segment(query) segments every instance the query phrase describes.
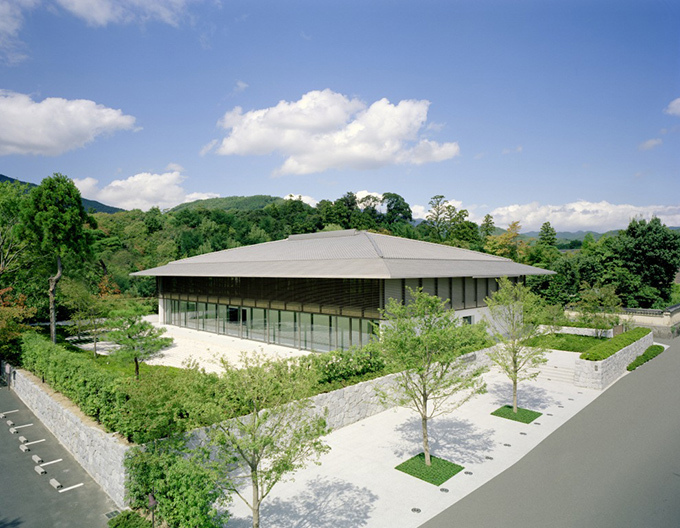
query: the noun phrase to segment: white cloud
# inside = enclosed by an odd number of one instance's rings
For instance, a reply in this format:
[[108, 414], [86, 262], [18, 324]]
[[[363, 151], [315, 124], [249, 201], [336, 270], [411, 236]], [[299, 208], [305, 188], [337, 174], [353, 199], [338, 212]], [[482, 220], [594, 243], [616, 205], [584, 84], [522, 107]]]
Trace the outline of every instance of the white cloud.
[[32, 9], [38, 4], [39, 0], [0, 0], [0, 62], [4, 62], [8, 64], [14, 64], [20, 62], [27, 57], [23, 52], [24, 45], [19, 38], [19, 33], [23, 25], [24, 18], [23, 12]]
[[190, 3], [201, 0], [0, 0], [0, 62], [15, 64], [25, 59], [26, 55], [23, 51], [25, 45], [18, 37], [24, 22], [24, 13], [42, 4], [50, 7], [55, 4], [92, 26], [105, 26], [111, 23], [128, 23], [137, 22], [142, 23], [153, 20], [176, 26], [182, 21], [189, 18], [187, 7]]
[[299, 199], [303, 202], [315, 208], [319, 201], [313, 198], [309, 196], [290, 193], [283, 198], [289, 200], [295, 200]]
[[650, 150], [662, 144], [663, 143], [662, 139], [658, 138], [654, 138], [645, 141], [642, 143], [638, 145], [638, 150], [644, 151], [646, 150]]
[[361, 101], [327, 89], [322, 91], [310, 91], [294, 102], [282, 101], [273, 107], [245, 112], [239, 106], [228, 112], [217, 123], [230, 132], [216, 148], [216, 153], [222, 155], [263, 155], [278, 153], [287, 157], [276, 173], [281, 174], [306, 174], [322, 172], [332, 168], [372, 169], [395, 164], [420, 164], [450, 159], [459, 154], [458, 143], [438, 143], [421, 137], [420, 132], [426, 125], [429, 102], [424, 100], [402, 100], [396, 106], [384, 98], [368, 106]]
[[627, 204], [612, 204], [606, 201], [594, 202], [580, 200], [575, 202], [559, 205], [542, 205], [537, 202], [522, 204], [516, 204], [497, 208], [490, 212], [494, 219], [495, 224], [499, 226], [506, 226], [513, 221], [519, 221], [523, 231], [538, 230], [544, 222], [549, 221], [555, 229], [571, 231], [584, 230], [595, 230], [600, 232], [625, 228], [632, 217], [642, 217], [648, 219], [653, 215], [658, 217], [669, 226], [680, 226], [680, 205], [665, 206], [661, 205], [639, 206]]
[[516, 146], [518, 147], [512, 148], [506, 148], [502, 150], [502, 154], [512, 154], [516, 153], [518, 154], [522, 152], [524, 148], [520, 145]]
[[186, 14], [186, 8], [189, 3], [189, 0], [55, 0], [59, 6], [94, 26], [105, 26], [110, 23], [145, 22], [151, 20], [157, 20], [172, 25], [177, 25]]
[[664, 111], [666, 113], [670, 115], [672, 115], [680, 117], [680, 98], [677, 98], [671, 102]]
[[187, 193], [185, 188], [181, 185], [186, 178], [178, 169], [160, 174], [152, 173], [138, 173], [126, 179], [113, 181], [101, 189], [97, 180], [92, 178], [74, 179], [74, 182], [85, 198], [96, 200], [106, 204], [126, 209], [136, 209], [147, 210], [154, 206], [164, 209], [170, 208], [182, 203], [203, 199], [218, 197], [220, 195], [213, 193]]
[[82, 146], [93, 141], [98, 135], [134, 128], [135, 117], [123, 114], [121, 110], [112, 109], [88, 100], [68, 100], [60, 98], [47, 98], [40, 102], [33, 101], [30, 96], [0, 89], [0, 155], [18, 154], [57, 155]]
[[238, 80], [235, 85], [232, 91], [233, 94], [236, 94], [242, 92], [248, 88], [249, 86], [248, 84], [240, 80]]

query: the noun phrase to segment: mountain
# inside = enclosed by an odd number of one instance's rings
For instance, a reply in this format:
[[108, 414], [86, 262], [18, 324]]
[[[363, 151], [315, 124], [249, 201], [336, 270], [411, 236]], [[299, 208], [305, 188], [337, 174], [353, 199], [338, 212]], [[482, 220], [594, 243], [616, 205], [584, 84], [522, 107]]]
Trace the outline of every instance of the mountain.
[[244, 211], [251, 210], [260, 210], [273, 203], [279, 203], [284, 201], [283, 198], [266, 195], [256, 195], [252, 196], [237, 196], [213, 198], [195, 201], [181, 204], [171, 209], [170, 212], [177, 212], [186, 209], [200, 209], [211, 210], [218, 209], [227, 211], [232, 210]]
[[[100, 202], [86, 199], [81, 197], [82, 203], [86, 211], [90, 212], [92, 209], [96, 212], [107, 213], [111, 214], [114, 213], [124, 211], [124, 209], [114, 207], [103, 204]], [[23, 182], [7, 176], [0, 174], [0, 183], [5, 182], [15, 182], [26, 185], [30, 187], [35, 187], [36, 185], [31, 183]]]

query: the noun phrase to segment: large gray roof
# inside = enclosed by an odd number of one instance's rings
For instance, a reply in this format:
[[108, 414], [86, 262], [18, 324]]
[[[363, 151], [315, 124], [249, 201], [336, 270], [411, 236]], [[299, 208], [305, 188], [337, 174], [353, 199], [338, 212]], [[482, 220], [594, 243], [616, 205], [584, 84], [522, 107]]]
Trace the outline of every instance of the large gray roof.
[[516, 263], [509, 259], [455, 247], [355, 230], [345, 230], [291, 236], [284, 240], [236, 248], [197, 256], [172, 262], [167, 265], [134, 273], [138, 276], [250, 277], [327, 278], [372, 278], [387, 279], [441, 277], [492, 277], [550, 274], [554, 272], [530, 266]]

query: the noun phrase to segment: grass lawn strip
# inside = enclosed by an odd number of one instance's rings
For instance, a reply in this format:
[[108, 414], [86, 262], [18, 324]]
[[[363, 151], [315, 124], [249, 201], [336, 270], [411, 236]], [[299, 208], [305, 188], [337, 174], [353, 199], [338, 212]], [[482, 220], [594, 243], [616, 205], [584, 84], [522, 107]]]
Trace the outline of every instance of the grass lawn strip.
[[425, 461], [424, 452], [413, 457], [398, 465], [395, 469], [403, 472], [432, 484], [439, 486], [464, 469], [462, 466], [431, 455], [431, 466], [426, 466]]
[[542, 346], [547, 349], [555, 350], [559, 350], [583, 353], [592, 347], [605, 341], [605, 339], [589, 336], [584, 336], [568, 334], [547, 334], [533, 338], [526, 343], [530, 346]]
[[506, 405], [491, 413], [492, 415], [527, 424], [533, 422], [536, 418], [540, 417], [542, 413], [518, 407], [518, 412], [514, 413], [511, 405]]

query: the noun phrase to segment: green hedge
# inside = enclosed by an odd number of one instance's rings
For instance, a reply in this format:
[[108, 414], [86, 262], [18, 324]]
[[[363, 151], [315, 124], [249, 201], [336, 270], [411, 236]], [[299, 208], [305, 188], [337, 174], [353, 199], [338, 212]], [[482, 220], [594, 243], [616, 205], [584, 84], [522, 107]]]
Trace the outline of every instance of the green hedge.
[[[118, 432], [134, 443], [145, 443], [233, 417], [224, 413], [220, 400], [231, 397], [222, 391], [219, 376], [194, 369], [174, 369], [170, 367], [153, 367], [145, 365], [139, 380], [135, 380], [131, 368], [123, 368], [112, 358], [101, 356], [94, 360], [89, 353], [72, 351], [51, 343], [48, 338], [32, 332], [22, 335], [22, 356], [23, 366], [73, 402], [87, 415], [98, 421], [110, 432]], [[298, 368], [315, 369], [319, 382], [316, 390], [311, 396], [387, 374], [384, 362], [376, 352], [360, 349], [303, 356], [297, 360]]]
[[592, 361], [599, 361], [607, 358], [645, 336], [652, 331], [647, 328], [642, 328], [638, 327], [623, 333], [613, 338], [594, 346], [580, 355], [581, 359]]
[[108, 528], [151, 528], [152, 525], [151, 521], [144, 519], [137, 513], [131, 510], [127, 510], [108, 521]]
[[209, 425], [222, 418], [216, 396], [219, 392], [217, 375], [192, 370], [180, 370], [167, 367], [146, 367], [139, 381], [135, 380], [132, 371], [127, 375], [121, 373], [121, 369], [105, 365], [109, 358], [101, 356], [95, 360], [87, 353], [74, 352], [52, 343], [45, 337], [32, 332], [22, 335], [22, 367], [32, 372], [57, 391], [65, 395], [87, 415], [98, 421], [110, 432], [118, 432], [134, 443], [143, 443], [197, 427]]
[[663, 352], [666, 349], [661, 345], [651, 345], [646, 351], [627, 366], [627, 371], [633, 371], [638, 367], [654, 358]]

